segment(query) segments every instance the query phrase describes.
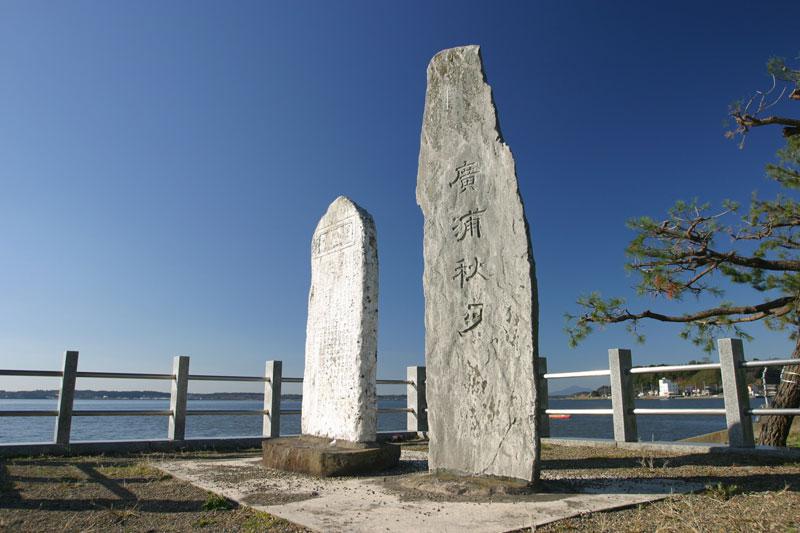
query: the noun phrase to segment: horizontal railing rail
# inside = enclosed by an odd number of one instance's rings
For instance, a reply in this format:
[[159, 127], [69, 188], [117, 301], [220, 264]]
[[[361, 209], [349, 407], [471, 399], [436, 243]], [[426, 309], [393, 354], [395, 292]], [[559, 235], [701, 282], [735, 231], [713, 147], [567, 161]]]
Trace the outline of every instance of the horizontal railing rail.
[[650, 408], [635, 408], [631, 410], [632, 414], [639, 415], [725, 415], [727, 411], [723, 408], [658, 408], [654, 409]]
[[0, 413], [0, 417], [33, 417], [54, 416], [58, 416], [59, 412], [56, 410], [2, 410]]
[[613, 409], [607, 409], [597, 408], [595, 409], [544, 409], [545, 414], [552, 415], [613, 415]]
[[113, 416], [171, 416], [173, 413], [169, 410], [74, 410], [71, 416], [85, 416], [90, 417]]
[[610, 376], [610, 370], [604, 369], [599, 370], [579, 371], [555, 373], [545, 373], [543, 377], [547, 379], [578, 378], [579, 377], [593, 377]]
[[630, 374], [667, 373], [690, 371], [695, 371], [709, 369], [720, 369], [721, 365], [718, 363], [706, 363], [702, 364], [670, 365], [662, 365], [642, 367], [632, 367], [629, 371]]
[[775, 359], [771, 360], [760, 360], [744, 361], [741, 366], [747, 368], [753, 368], [775, 366], [789, 366], [796, 365], [800, 364], [800, 360], [796, 359]]
[[258, 376], [245, 376], [223, 375], [203, 375], [189, 374], [187, 379], [197, 381], [216, 381], [239, 382], [269, 382], [271, 378]]
[[143, 373], [102, 372], [91, 372], [82, 371], [74, 373], [76, 378], [91, 378], [114, 379], [128, 379], [151, 380], [171, 380], [175, 379], [175, 375], [169, 374]]
[[269, 415], [269, 410], [250, 410], [216, 409], [206, 409], [202, 410], [187, 410], [185, 414], [196, 416], [216, 416], [220, 415], [225, 416], [238, 416]]
[[750, 414], [755, 415], [781, 415], [800, 416], [800, 409], [796, 408], [754, 408], [748, 410]]
[[63, 373], [59, 371], [26, 370], [0, 369], [0, 376], [16, 376], [39, 377], [62, 377]]

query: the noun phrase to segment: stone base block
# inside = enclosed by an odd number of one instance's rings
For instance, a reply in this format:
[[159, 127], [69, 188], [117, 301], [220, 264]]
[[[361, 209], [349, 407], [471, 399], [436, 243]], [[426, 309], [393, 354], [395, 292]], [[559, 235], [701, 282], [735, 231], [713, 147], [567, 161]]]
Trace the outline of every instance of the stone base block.
[[263, 465], [269, 468], [309, 474], [320, 477], [343, 476], [361, 474], [376, 473], [398, 465], [401, 447], [388, 443], [352, 443], [339, 441], [334, 443], [327, 439], [306, 436], [273, 438], [262, 442]]
[[415, 494], [419, 497], [435, 500], [450, 501], [470, 501], [474, 502], [493, 501], [527, 501], [526, 499], [534, 498], [542, 489], [524, 480], [491, 476], [475, 476], [463, 475], [447, 471], [436, 471], [386, 478], [384, 482], [386, 486], [403, 494]]

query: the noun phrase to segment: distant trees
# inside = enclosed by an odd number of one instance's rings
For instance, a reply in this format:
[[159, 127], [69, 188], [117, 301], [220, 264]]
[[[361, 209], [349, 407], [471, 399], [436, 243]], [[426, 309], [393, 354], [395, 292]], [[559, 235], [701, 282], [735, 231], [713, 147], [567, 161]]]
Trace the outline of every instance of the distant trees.
[[[721, 376], [719, 371], [714, 369], [703, 369], [691, 371], [672, 372], [667, 375], [660, 375], [656, 373], [638, 374], [633, 374], [633, 388], [636, 393], [652, 391], [658, 392], [658, 382], [661, 377], [667, 377], [682, 389], [690, 389], [702, 390], [707, 387], [717, 389], [721, 389]], [[748, 385], [761, 384], [761, 368], [748, 368], [746, 374], [746, 381]], [[687, 364], [707, 364], [711, 360], [707, 358], [699, 361], [691, 359]]]
[[[723, 301], [717, 305], [695, 312], [671, 315], [649, 310], [630, 312], [621, 298], [604, 298], [597, 292], [579, 298], [577, 302], [584, 310], [578, 315], [567, 315], [570, 343], [574, 346], [592, 332], [594, 326], [624, 323], [640, 343], [644, 338], [637, 328], [641, 320], [647, 319], [684, 325], [680, 335], [708, 351], [713, 350], [715, 337], [728, 332], [749, 339], [740, 324], [763, 321], [768, 328], [785, 331], [796, 342], [792, 357], [800, 358], [800, 205], [795, 196], [800, 188], [800, 119], [766, 114], [779, 103], [800, 100], [800, 70], [790, 67], [784, 59], [772, 58], [766, 66], [772, 81], [770, 90], [755, 92], [750, 98], [732, 105], [729, 113], [734, 128], [725, 134], [742, 146], [751, 130], [765, 126], [780, 126], [787, 143], [777, 151], [778, 161], [767, 165], [766, 174], [783, 188], [783, 192], [773, 199], [761, 199], [754, 194], [747, 212], [740, 214], [739, 204], [725, 200], [720, 209], [712, 210], [709, 204], [692, 201], [678, 201], [664, 219], [658, 220], [645, 216], [630, 220], [627, 225], [637, 233], [627, 248], [627, 269], [638, 274], [638, 294], [680, 300], [686, 296], [710, 295], [720, 298], [724, 293], [717, 281], [749, 286], [760, 298], [738, 303]], [[773, 407], [797, 407], [800, 402], [800, 369], [799, 365], [786, 368], [786, 378], [778, 388]], [[762, 426], [761, 443], [771, 445], [785, 445], [792, 417], [768, 417]]]

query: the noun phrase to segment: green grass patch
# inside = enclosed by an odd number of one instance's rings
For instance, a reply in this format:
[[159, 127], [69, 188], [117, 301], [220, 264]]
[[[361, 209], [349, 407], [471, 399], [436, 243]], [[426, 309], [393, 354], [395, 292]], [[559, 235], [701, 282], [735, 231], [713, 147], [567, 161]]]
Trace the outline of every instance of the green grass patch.
[[169, 479], [171, 476], [145, 463], [140, 462], [127, 465], [115, 465], [99, 466], [96, 468], [97, 472], [110, 478], [119, 480], [141, 478], [151, 480], [158, 480]]
[[193, 527], [198, 528], [204, 528], [215, 524], [215, 520], [212, 519], [208, 517], [203, 517], [192, 523]]
[[203, 509], [207, 511], [220, 510], [230, 510], [233, 506], [232, 502], [226, 498], [215, 493], [208, 493], [206, 500], [203, 504]]
[[706, 485], [706, 489], [709, 496], [720, 501], [726, 501], [730, 499], [734, 496], [741, 493], [740, 489], [737, 485], [731, 484], [730, 485], [720, 482], [715, 485]]
[[257, 511], [253, 511], [251, 516], [242, 524], [243, 531], [247, 533], [256, 533], [280, 526], [291, 526], [292, 524], [285, 520], [265, 512]]

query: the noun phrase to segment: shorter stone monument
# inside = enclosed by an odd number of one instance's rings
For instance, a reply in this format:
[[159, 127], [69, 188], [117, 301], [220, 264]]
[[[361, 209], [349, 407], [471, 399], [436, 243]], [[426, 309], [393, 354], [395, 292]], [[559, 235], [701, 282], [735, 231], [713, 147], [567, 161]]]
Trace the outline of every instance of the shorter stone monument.
[[330, 206], [318, 224], [312, 240], [312, 278], [309, 297], [302, 409], [301, 436], [268, 439], [263, 442], [263, 464], [267, 467], [322, 476], [348, 475], [379, 471], [397, 465], [401, 449], [393, 444], [377, 444], [377, 400], [376, 395], [378, 268], [376, 233], [372, 216], [347, 198], [340, 195]]

